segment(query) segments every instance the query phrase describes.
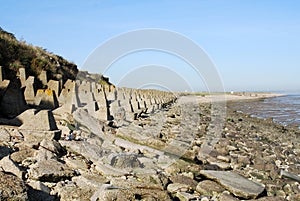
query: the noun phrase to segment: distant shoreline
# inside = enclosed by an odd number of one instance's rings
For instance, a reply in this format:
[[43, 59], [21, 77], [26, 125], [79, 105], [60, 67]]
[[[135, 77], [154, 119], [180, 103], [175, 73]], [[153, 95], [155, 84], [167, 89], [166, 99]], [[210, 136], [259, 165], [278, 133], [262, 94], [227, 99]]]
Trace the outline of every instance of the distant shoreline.
[[182, 98], [184, 102], [197, 101], [199, 101], [199, 103], [204, 103], [226, 101], [224, 102], [233, 101], [253, 100], [254, 100], [277, 97], [282, 96], [287, 96], [284, 94], [270, 93], [266, 93], [260, 92], [262, 93], [239, 92], [235, 92], [233, 93], [229, 93], [221, 94], [223, 93], [215, 94], [189, 94], [182, 94], [183, 98]]

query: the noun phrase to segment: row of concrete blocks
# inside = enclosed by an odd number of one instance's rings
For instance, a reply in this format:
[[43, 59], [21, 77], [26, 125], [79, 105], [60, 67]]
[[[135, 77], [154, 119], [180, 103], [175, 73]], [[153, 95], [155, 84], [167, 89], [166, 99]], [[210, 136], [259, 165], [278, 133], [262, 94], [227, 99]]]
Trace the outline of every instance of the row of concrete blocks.
[[100, 120], [106, 121], [107, 120], [132, 120], [144, 113], [151, 113], [176, 100], [176, 96], [171, 93], [154, 90], [143, 90], [123, 88], [116, 88], [111, 85], [104, 85], [88, 82], [75, 81], [68, 80], [65, 84], [63, 89], [58, 99], [61, 106], [52, 112], [59, 114], [64, 113], [72, 113], [79, 108], [86, 109], [90, 115]]
[[[19, 68], [19, 74], [20, 82], [25, 103], [29, 106], [37, 107], [41, 109], [49, 109], [53, 110], [53, 113], [60, 114], [67, 113], [72, 114], [77, 108], [82, 108], [87, 110], [89, 114], [100, 120], [114, 120], [121, 119], [132, 120], [144, 113], [151, 113], [176, 100], [176, 96], [172, 93], [155, 90], [129, 89], [130, 88], [116, 88], [112, 85], [90, 82], [75, 80], [77, 81], [68, 80], [64, 85], [61, 81], [49, 80], [47, 78], [47, 74], [44, 70], [37, 78], [33, 76], [26, 77], [26, 72], [24, 68]], [[2, 71], [0, 66], [0, 85], [1, 89], [6, 89], [9, 85], [9, 80], [3, 80]], [[37, 79], [44, 85], [44, 89], [36, 89], [36, 85]], [[6, 95], [0, 94], [1, 97]], [[0, 90], [1, 92], [7, 90]], [[20, 100], [18, 104], [23, 101]]]

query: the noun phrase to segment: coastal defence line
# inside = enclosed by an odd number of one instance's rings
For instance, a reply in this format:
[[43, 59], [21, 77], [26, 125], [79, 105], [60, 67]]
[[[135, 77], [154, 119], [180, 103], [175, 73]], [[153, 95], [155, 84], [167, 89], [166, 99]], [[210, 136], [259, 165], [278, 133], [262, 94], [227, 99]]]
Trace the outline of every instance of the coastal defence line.
[[[54, 80], [48, 80], [46, 71], [42, 71], [38, 77], [27, 76], [25, 68], [20, 68], [17, 77], [17, 81], [6, 80], [2, 72], [2, 67], [0, 67], [0, 112], [6, 117], [17, 117], [24, 112], [28, 119], [34, 119], [35, 113], [31, 113], [27, 111], [28, 109], [49, 110], [48, 112], [37, 112], [47, 116], [46, 119], [52, 119], [51, 116], [56, 115], [71, 114], [79, 108], [86, 110], [88, 114], [101, 121], [112, 121], [116, 122], [123, 121], [132, 121], [144, 113], [152, 113], [174, 102], [177, 98], [174, 93], [155, 90], [121, 88], [117, 88], [113, 85], [106, 84], [102, 84], [94, 82], [75, 80], [67, 80], [66, 82]], [[28, 114], [33, 114], [31, 118]], [[39, 85], [43, 87], [38, 88]]]

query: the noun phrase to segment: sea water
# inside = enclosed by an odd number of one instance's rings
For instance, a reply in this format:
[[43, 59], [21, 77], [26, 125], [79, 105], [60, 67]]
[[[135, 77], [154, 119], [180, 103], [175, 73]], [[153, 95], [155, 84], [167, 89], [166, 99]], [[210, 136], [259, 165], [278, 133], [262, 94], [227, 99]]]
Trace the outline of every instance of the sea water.
[[285, 125], [291, 125], [300, 127], [300, 94], [291, 94], [287, 95], [278, 97], [270, 98], [262, 100], [245, 102], [238, 102], [234, 105], [234, 109], [241, 112], [249, 114], [254, 117], [262, 118], [265, 119], [269, 118], [273, 118], [274, 122], [276, 122]]

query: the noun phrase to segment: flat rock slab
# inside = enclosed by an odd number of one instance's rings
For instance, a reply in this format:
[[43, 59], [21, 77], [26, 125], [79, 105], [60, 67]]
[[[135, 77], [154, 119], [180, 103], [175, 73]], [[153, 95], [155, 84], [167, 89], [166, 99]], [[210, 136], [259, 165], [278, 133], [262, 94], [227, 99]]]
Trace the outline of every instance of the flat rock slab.
[[66, 180], [71, 178], [75, 176], [74, 171], [64, 164], [52, 159], [48, 159], [50, 160], [44, 160], [32, 165], [28, 173], [30, 179], [37, 180], [44, 182], [57, 182]]
[[222, 185], [225, 188], [236, 196], [246, 199], [253, 199], [257, 197], [263, 192], [265, 188], [260, 184], [253, 182], [242, 176], [233, 172], [227, 171], [218, 171], [206, 170], [202, 170], [201, 169], [200, 174], [207, 178], [215, 181]]

